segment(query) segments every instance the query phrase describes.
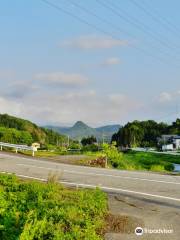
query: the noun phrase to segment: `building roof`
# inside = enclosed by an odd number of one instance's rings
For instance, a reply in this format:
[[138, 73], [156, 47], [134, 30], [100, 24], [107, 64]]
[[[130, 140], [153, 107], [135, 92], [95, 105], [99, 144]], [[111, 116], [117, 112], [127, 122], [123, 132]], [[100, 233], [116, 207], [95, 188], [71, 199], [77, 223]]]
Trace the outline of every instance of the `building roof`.
[[174, 136], [176, 137], [172, 137], [175, 139], [180, 139], [180, 136]]

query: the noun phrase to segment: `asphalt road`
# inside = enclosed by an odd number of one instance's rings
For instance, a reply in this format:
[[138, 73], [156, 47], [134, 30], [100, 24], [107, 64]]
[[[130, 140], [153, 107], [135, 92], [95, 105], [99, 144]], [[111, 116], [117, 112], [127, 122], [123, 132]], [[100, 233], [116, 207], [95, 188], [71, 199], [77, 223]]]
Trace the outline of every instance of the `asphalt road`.
[[59, 181], [66, 185], [70, 186], [90, 188], [94, 188], [97, 186], [103, 190], [110, 193], [119, 194], [123, 194], [133, 198], [148, 199], [157, 203], [171, 205], [180, 208], [180, 176], [158, 174], [149, 172], [131, 171], [126, 171], [88, 167], [59, 163], [48, 161], [41, 160], [29, 157], [23, 157], [18, 155], [1, 152], [0, 155], [0, 172], [4, 172], [13, 173], [21, 177], [42, 180], [46, 181], [50, 173], [58, 175]]

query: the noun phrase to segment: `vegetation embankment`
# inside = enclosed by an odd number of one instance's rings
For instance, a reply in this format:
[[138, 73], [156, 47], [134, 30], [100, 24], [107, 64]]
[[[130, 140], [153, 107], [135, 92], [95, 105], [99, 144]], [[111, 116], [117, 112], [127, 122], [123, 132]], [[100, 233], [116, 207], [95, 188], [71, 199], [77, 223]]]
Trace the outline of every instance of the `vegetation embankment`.
[[[143, 170], [163, 172], [170, 172], [174, 170], [173, 162], [174, 163], [180, 164], [180, 156], [164, 154], [159, 154], [148, 152], [138, 152], [129, 150], [126, 152], [122, 152], [118, 150], [114, 144], [108, 145], [110, 144], [103, 144], [101, 150], [91, 151], [90, 150], [90, 145], [88, 149], [87, 147], [88, 151], [87, 152], [85, 147], [83, 152], [78, 152], [84, 155], [79, 155], [79, 161], [77, 155], [74, 161], [71, 157], [64, 159], [66, 160], [62, 162], [77, 164], [103, 167], [107, 166], [111, 168], [121, 169], [128, 170]], [[41, 157], [53, 159], [61, 162], [62, 158], [59, 155], [69, 154], [66, 152], [60, 152], [56, 151], [52, 152], [44, 151], [39, 151], [34, 155], [37, 157]], [[31, 154], [31, 153], [25, 152], [25, 154]], [[93, 148], [94, 150], [94, 145]]]
[[109, 156], [109, 160], [111, 165], [112, 166], [119, 169], [136, 170], [140, 170], [161, 171], [173, 171], [174, 168], [172, 163], [175, 159], [180, 162], [180, 157], [178, 156], [169, 156], [161, 154], [150, 153], [140, 152], [128, 151], [124, 153], [120, 152], [112, 145], [111, 147], [105, 147], [108, 149], [104, 152], [106, 152], [107, 156]]
[[107, 212], [107, 201], [105, 193], [97, 189], [95, 190], [73, 190], [67, 189], [58, 184], [53, 182], [51, 178], [47, 184], [33, 181], [22, 181], [13, 175], [0, 174], [0, 239], [7, 240], [39, 240], [43, 239], [50, 240], [79, 240], [83, 239], [90, 240], [99, 240], [104, 238], [101, 234], [105, 224], [105, 219]]
[[0, 114], [0, 141], [5, 142], [17, 144], [25, 144], [30, 145], [34, 142], [39, 142], [42, 146], [46, 147], [49, 145], [56, 145], [65, 142], [67, 142], [67, 137], [58, 133], [54, 132], [54, 131], [39, 127], [35, 124], [27, 120], [22, 119], [7, 115], [8, 114]]
[[[170, 155], [160, 154], [145, 152], [137, 152], [129, 150], [130, 151], [125, 152], [121, 152], [112, 144], [113, 145], [104, 144], [101, 152], [87, 152], [88, 155], [96, 157], [97, 159], [102, 157], [106, 157], [108, 166], [114, 168], [118, 169], [131, 170], [146, 170], [151, 171], [166, 172], [170, 172], [174, 170], [174, 167], [172, 163], [180, 163], [180, 156]], [[85, 159], [84, 163], [87, 162]]]

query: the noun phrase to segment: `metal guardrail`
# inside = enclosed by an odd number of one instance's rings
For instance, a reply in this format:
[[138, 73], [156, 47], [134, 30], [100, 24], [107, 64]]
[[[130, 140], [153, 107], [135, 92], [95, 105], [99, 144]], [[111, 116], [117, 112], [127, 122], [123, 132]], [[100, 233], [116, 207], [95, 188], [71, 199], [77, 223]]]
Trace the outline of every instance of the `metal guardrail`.
[[0, 149], [2, 152], [4, 146], [5, 147], [14, 148], [16, 151], [17, 154], [18, 150], [25, 150], [32, 151], [32, 155], [33, 157], [36, 150], [37, 152], [37, 148], [25, 145], [12, 144], [8, 143], [0, 142]]

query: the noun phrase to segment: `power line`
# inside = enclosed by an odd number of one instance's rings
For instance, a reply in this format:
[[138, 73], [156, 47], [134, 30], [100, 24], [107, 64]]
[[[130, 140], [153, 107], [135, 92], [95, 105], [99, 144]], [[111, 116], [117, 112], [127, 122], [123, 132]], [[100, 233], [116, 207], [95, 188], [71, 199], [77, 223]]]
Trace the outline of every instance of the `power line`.
[[[99, 20], [104, 23], [108, 23], [107, 24], [120, 32], [124, 32], [125, 34], [129, 36], [133, 36], [134, 37], [133, 35], [126, 31], [125, 31], [117, 26], [118, 25], [115, 25], [109, 21], [108, 21], [104, 18], [100, 17], [96, 14], [90, 10], [71, 0], [68, 1], [76, 7], [89, 14], [89, 15], [93, 16]], [[158, 47], [151, 44], [150, 43], [151, 47], [152, 47], [160, 52], [173, 58], [175, 57], [174, 56], [165, 51], [162, 50], [158, 48]], [[177, 58], [180, 62], [180, 57], [179, 60], [176, 56], [175, 58]]]
[[173, 47], [173, 45], [168, 43], [155, 35], [147, 30], [143, 28], [142, 27], [141, 25], [133, 21], [129, 18], [127, 16], [123, 16], [117, 9], [118, 8], [114, 8], [112, 2], [111, 5], [108, 5], [106, 0], [106, 3], [101, 1], [102, 0], [96, 0], [96, 2], [97, 2], [105, 8], [112, 12], [123, 20], [134, 26], [138, 29], [145, 33], [146, 34], [151, 35], [151, 37], [157, 41], [162, 45], [163, 45], [171, 50], [174, 49], [172, 50], [176, 49], [177, 51], [176, 47]]
[[138, 8], [140, 9], [149, 16], [156, 22], [157, 22], [162, 25], [165, 29], [167, 29], [171, 32], [176, 33], [179, 37], [180, 35], [179, 30], [175, 25], [168, 21], [165, 17], [161, 16], [160, 15], [156, 9], [153, 9], [153, 12], [156, 12], [157, 15], [150, 13], [152, 12], [146, 9], [149, 9], [149, 5], [148, 4], [148, 8], [144, 7], [143, 5], [138, 2], [134, 0], [128, 0], [130, 1]]
[[[82, 23], [87, 25], [97, 30], [98, 31], [99, 31], [106, 35], [110, 35], [109, 33], [101, 29], [95, 25], [90, 23], [87, 21], [72, 13], [68, 11], [53, 3], [47, 0], [40, 0], [42, 1], [48, 5], [58, 10], [59, 11], [63, 12], [68, 15], [74, 18]], [[122, 39], [117, 39], [120, 40]]]
[[102, 22], [106, 23], [114, 28], [119, 31], [123, 32], [127, 35], [131, 37], [135, 37], [133, 36], [135, 35], [131, 34], [123, 29], [116, 25], [115, 25], [109, 21], [104, 18], [100, 17], [92, 11], [82, 6], [76, 2], [71, 1], [73, 0], [67, 0], [70, 2], [75, 6], [89, 14], [95, 17]]
[[[156, 30], [154, 34], [154, 32], [155, 31], [143, 22], [139, 21], [140, 20], [135, 17], [129, 15], [128, 12], [118, 6], [113, 2], [111, 2], [111, 5], [115, 7], [115, 8], [119, 10], [123, 13], [125, 14], [125, 16], [129, 18], [135, 22], [141, 25], [145, 30], [149, 29], [147, 30], [153, 33], [153, 36], [155, 33], [156, 37], [158, 34], [160, 38], [161, 36], [159, 35], [159, 31], [157, 32]], [[179, 48], [180, 48], [180, 46], [175, 45]], [[180, 34], [178, 31], [178, 35], [180, 36]], [[165, 40], [169, 42], [169, 40], [167, 39]], [[148, 6], [147, 8], [149, 8]], [[164, 40], [164, 37], [163, 38]]]
[[[66, 10], [58, 5], [55, 4], [47, 0], [40, 0], [45, 3], [49, 6], [74, 18], [80, 22], [87, 25], [92, 28], [93, 28], [102, 33], [110, 37], [119, 41], [121, 41], [123, 40], [115, 36], [111, 33], [102, 29], [91, 23], [90, 23], [82, 18]], [[141, 48], [137, 48], [139, 47], [133, 45], [129, 45], [129, 47], [131, 47], [141, 52], [146, 55], [148, 55], [163, 63], [168, 64], [165, 60], [158, 57]], [[178, 64], [177, 66], [179, 67]]]

